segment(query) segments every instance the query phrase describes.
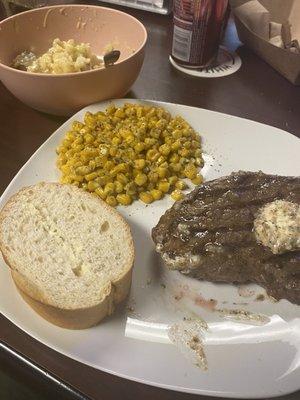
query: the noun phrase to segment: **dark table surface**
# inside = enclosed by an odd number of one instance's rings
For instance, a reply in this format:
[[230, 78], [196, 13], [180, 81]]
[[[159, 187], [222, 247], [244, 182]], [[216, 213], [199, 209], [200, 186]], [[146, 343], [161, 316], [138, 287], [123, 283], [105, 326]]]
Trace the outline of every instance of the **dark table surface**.
[[[197, 79], [183, 75], [172, 68], [168, 60], [170, 40], [171, 17], [158, 15], [130, 9], [125, 10], [139, 19], [146, 25], [149, 36], [145, 61], [141, 74], [127, 97], [159, 100], [195, 106], [230, 114], [272, 125], [290, 132], [300, 137], [300, 88], [292, 85], [248, 49], [239, 44], [232, 20], [228, 27], [225, 39], [226, 46], [232, 49], [237, 48], [243, 64], [238, 72], [230, 76], [212, 79]], [[106, 399], [110, 400], [139, 398], [144, 400], [158, 398], [162, 400], [178, 400], [207, 399], [205, 397], [173, 392], [152, 387], [119, 378], [78, 363], [50, 349], [33, 339], [11, 323], [4, 317], [0, 315], [0, 343], [9, 344], [10, 350], [0, 345], [0, 398], [6, 399], [27, 400], [37, 398], [52, 399], [56, 396], [61, 399], [75, 399], [84, 398], [77, 392], [58, 384], [61, 381], [67, 382], [84, 395], [94, 399]], [[20, 102], [0, 84], [0, 192], [1, 194], [16, 173], [38, 147], [64, 122], [65, 118], [47, 115], [29, 108]], [[54, 378], [30, 366], [12, 353], [18, 351], [54, 375]], [[285, 400], [299, 400], [300, 392], [281, 398]]]

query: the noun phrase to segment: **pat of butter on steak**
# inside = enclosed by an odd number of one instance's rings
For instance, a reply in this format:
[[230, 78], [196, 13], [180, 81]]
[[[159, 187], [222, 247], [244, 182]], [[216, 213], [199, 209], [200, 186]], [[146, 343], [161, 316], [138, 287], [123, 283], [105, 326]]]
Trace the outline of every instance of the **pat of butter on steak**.
[[280, 254], [289, 251], [300, 250], [300, 205], [283, 200], [277, 200], [267, 204], [260, 209], [254, 221], [254, 230], [257, 240], [265, 246], [269, 247], [273, 254]]
[[[265, 288], [268, 294], [277, 299], [285, 299], [300, 305], [300, 264], [299, 231], [293, 220], [293, 215], [298, 215], [300, 204], [300, 178], [265, 174], [261, 172], [245, 172], [241, 171], [206, 183], [197, 187], [182, 200], [176, 203], [161, 217], [157, 226], [153, 228], [152, 235], [157, 250], [164, 261], [167, 268], [177, 270], [194, 278], [216, 282], [239, 283], [253, 282]], [[268, 231], [263, 234], [259, 233], [259, 225], [262, 217], [269, 220], [267, 205], [276, 210], [275, 217], [277, 228], [277, 233]]]

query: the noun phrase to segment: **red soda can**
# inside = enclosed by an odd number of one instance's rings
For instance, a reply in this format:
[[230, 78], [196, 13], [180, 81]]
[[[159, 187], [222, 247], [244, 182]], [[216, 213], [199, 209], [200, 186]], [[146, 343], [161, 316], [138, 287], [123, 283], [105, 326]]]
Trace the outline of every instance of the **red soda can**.
[[172, 57], [177, 63], [191, 68], [195, 68], [204, 67], [212, 64], [217, 56], [219, 45], [229, 17], [229, 7], [228, 0], [174, 0], [174, 15], [173, 19], [174, 23], [172, 50]]

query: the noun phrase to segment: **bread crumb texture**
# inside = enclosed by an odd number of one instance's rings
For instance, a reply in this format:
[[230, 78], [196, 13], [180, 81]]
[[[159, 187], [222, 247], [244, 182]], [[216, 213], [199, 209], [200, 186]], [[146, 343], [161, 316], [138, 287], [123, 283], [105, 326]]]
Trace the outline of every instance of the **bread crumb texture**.
[[10, 267], [21, 275], [31, 288], [36, 288], [32, 291], [39, 294], [37, 300], [58, 308], [71, 310], [92, 307], [100, 303], [113, 289], [114, 283], [119, 281], [132, 267], [134, 254], [132, 238], [129, 227], [121, 215], [98, 198], [71, 185], [63, 185], [55, 183], [40, 183], [33, 186], [24, 188], [12, 197], [1, 211], [0, 218], [0, 246], [5, 260]]

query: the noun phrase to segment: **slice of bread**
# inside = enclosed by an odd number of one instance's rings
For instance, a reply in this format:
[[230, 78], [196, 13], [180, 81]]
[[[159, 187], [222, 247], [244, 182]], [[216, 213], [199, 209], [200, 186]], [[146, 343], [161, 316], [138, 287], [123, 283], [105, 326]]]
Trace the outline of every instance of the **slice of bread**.
[[22, 296], [31, 307], [49, 321], [62, 327], [73, 329], [82, 329], [95, 325], [102, 319], [113, 312], [115, 304], [125, 299], [130, 290], [134, 253], [134, 248], [129, 226], [117, 211], [95, 196], [74, 186], [55, 183], [40, 183], [33, 186], [24, 188], [11, 197], [0, 213], [0, 248], [5, 261], [11, 269], [13, 279]]

